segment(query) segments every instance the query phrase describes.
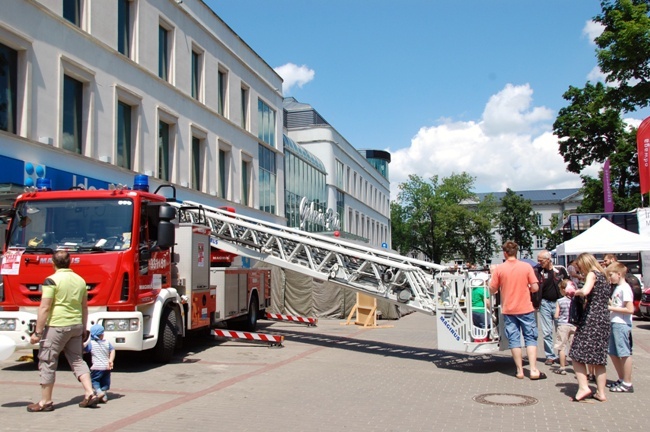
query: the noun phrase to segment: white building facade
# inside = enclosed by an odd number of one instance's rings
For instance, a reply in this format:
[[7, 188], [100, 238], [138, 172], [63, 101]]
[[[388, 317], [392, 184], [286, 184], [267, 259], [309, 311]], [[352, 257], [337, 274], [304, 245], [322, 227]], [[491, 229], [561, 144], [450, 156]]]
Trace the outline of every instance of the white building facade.
[[[286, 98], [284, 104], [285, 127], [288, 138], [315, 157], [314, 172], [318, 175], [320, 165], [326, 174], [325, 194], [321, 199], [326, 203], [322, 208], [326, 215], [335, 215], [336, 221], [326, 217], [324, 222], [330, 226], [323, 231], [339, 231], [341, 236], [366, 242], [371, 246], [391, 249], [390, 203], [390, 186], [388, 165], [390, 161], [390, 154], [384, 151], [374, 150], [356, 150], [337, 130], [324, 120], [314, 108], [293, 98]], [[290, 182], [289, 166], [287, 170], [287, 182]], [[287, 214], [291, 213], [292, 209], [287, 209]], [[292, 186], [286, 187], [291, 192]]]
[[152, 190], [162, 184], [175, 184], [179, 199], [190, 199], [214, 206], [228, 204], [247, 215], [284, 224], [283, 161], [281, 78], [201, 0], [146, 0], [25, 0], [6, 2], [0, 20], [0, 182], [7, 198], [46, 176], [57, 190], [76, 186], [106, 188], [110, 183], [132, 185], [134, 173], [149, 175]]

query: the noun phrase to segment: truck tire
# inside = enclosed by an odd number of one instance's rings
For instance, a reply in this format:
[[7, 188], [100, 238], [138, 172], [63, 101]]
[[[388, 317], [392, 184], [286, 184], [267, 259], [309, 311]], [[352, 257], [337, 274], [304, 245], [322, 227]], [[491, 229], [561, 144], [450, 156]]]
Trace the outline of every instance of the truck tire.
[[253, 294], [248, 312], [245, 323], [245, 329], [250, 332], [254, 332], [256, 330], [259, 313], [259, 302], [256, 294]]
[[174, 308], [166, 307], [163, 311], [161, 317], [158, 339], [157, 343], [153, 350], [152, 358], [155, 362], [162, 363], [167, 363], [172, 359], [176, 345], [179, 332], [178, 331], [178, 318], [177, 313]]

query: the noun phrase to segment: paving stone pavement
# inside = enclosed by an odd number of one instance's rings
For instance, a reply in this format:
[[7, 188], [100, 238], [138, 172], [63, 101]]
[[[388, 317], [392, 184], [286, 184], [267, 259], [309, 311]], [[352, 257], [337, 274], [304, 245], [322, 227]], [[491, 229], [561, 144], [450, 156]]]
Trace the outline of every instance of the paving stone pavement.
[[[67, 367], [60, 367], [54, 393], [55, 411], [47, 413], [28, 413], [25, 406], [39, 399], [38, 373], [31, 362], [20, 359], [22, 352], [0, 363], [0, 431], [180, 431], [184, 430], [277, 431], [468, 431], [645, 431], [645, 412], [650, 378], [646, 372], [650, 364], [650, 322], [638, 321], [634, 323], [634, 394], [608, 394], [608, 402], [579, 403], [569, 402], [578, 387], [572, 370], [565, 376], [553, 374], [550, 367], [538, 362], [538, 367], [548, 375], [548, 379], [537, 381], [514, 379], [514, 365], [508, 352], [476, 356], [441, 351], [436, 348], [436, 318], [419, 313], [412, 313], [396, 321], [378, 321], [387, 328], [366, 329], [352, 325], [346, 326], [342, 320], [320, 320], [315, 328], [295, 323], [260, 321], [260, 330], [286, 336], [282, 349], [249, 342], [191, 338], [170, 364], [162, 365], [152, 364], [140, 353], [118, 352], [108, 403], [91, 410], [76, 406], [81, 399], [81, 387]], [[615, 378], [614, 367], [608, 367], [608, 378]]]

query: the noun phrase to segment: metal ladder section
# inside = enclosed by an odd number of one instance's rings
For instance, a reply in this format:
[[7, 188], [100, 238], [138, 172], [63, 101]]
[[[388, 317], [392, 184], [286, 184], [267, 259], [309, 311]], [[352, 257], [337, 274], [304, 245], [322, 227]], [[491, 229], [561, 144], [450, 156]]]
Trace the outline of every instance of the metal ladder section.
[[433, 297], [432, 278], [422, 267], [440, 269], [444, 267], [344, 241], [275, 224], [244, 216], [222, 209], [206, 206], [199, 203], [186, 201], [182, 203], [168, 202], [178, 209], [178, 219], [180, 223], [190, 222], [209, 226], [211, 230], [211, 245], [227, 252], [251, 258], [323, 280], [328, 280], [348, 288], [391, 301], [425, 313], [434, 314], [436, 307]]

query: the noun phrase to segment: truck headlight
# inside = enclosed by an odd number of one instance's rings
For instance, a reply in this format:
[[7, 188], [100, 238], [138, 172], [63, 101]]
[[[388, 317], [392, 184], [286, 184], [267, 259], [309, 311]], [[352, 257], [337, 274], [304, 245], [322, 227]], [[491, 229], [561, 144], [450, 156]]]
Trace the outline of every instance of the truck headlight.
[[16, 329], [16, 321], [18, 320], [14, 319], [7, 318], [5, 319], [0, 319], [0, 331], [15, 331]]
[[107, 319], [103, 320], [103, 325], [106, 331], [139, 331], [139, 318], [132, 318], [130, 319]]

